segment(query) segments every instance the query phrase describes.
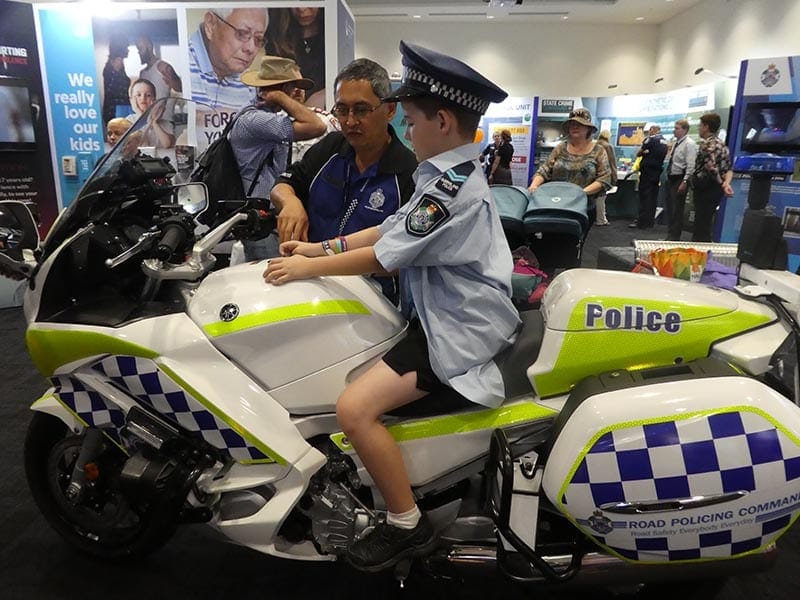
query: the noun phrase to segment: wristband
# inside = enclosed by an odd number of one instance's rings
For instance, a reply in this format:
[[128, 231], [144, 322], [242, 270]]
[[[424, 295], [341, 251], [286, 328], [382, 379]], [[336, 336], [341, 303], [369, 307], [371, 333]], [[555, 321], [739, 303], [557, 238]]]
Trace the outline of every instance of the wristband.
[[345, 236], [339, 236], [338, 239], [340, 243], [342, 252], [346, 252], [347, 250], [347, 245]]
[[323, 250], [324, 250], [325, 254], [330, 256], [335, 254], [336, 253], [331, 247], [330, 242], [329, 240], [325, 240], [321, 242]]

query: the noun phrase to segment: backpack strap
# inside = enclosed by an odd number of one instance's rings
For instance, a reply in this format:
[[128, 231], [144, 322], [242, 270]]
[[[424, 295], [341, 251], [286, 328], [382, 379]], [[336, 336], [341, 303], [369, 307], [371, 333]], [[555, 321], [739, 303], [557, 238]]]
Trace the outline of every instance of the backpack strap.
[[[254, 189], [257, 184], [264, 167], [268, 161], [272, 160], [274, 153], [274, 147], [261, 162], [258, 167], [257, 170], [245, 195], [246, 198], [250, 197]], [[242, 114], [244, 114], [253, 110], [258, 110], [253, 106], [248, 106], [236, 114], [234, 118], [227, 123], [222, 135], [228, 136], [234, 124]]]

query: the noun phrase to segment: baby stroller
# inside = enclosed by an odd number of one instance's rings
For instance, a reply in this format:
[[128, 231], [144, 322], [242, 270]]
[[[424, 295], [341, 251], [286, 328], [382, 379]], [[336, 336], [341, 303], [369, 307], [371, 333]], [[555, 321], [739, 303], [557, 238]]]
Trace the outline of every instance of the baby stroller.
[[587, 211], [587, 197], [580, 186], [564, 182], [550, 182], [542, 185], [532, 195], [526, 188], [518, 186], [497, 185], [491, 186], [491, 192], [499, 211], [506, 236], [512, 249], [522, 245], [529, 247], [536, 256], [542, 269], [552, 275], [558, 270], [580, 266], [584, 238], [589, 227]]

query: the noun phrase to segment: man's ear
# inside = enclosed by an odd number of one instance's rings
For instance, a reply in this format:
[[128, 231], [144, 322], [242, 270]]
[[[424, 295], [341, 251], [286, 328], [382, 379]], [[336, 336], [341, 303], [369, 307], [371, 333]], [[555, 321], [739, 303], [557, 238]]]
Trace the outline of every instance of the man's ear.
[[397, 103], [395, 102], [386, 102], [385, 104], [387, 107], [387, 116], [389, 121], [391, 121], [394, 117], [397, 111]]
[[210, 38], [214, 29], [216, 25], [216, 17], [211, 11], [207, 11], [204, 16], [203, 23], [203, 30], [205, 34], [206, 38]]

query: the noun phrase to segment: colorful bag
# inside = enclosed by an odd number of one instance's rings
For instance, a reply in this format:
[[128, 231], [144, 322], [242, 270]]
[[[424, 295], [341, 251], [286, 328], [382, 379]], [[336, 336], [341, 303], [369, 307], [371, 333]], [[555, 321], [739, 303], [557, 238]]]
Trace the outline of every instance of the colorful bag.
[[707, 261], [707, 251], [702, 251], [691, 248], [672, 248], [668, 249], [660, 249], [652, 251], [650, 255], [650, 262], [659, 275], [666, 277], [672, 277], [694, 282], [699, 282]]

